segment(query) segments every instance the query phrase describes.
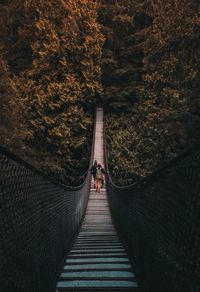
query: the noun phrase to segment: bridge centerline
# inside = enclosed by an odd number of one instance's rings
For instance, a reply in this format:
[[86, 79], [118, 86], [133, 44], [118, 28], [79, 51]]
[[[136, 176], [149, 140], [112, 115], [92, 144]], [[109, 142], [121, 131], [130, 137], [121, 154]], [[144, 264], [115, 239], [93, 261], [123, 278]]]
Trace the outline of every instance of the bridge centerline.
[[[95, 291], [100, 289], [104, 289], [107, 291], [116, 291], [116, 289], [120, 291], [139, 291], [137, 283], [125, 250], [112, 223], [110, 211], [108, 205], [106, 184], [99, 194], [92, 188], [94, 182], [92, 178], [91, 180], [90, 192], [86, 211], [82, 226], [73, 246], [66, 259], [63, 269], [56, 286], [56, 292], [63, 291], [71, 291], [71, 289], [76, 289], [76, 291], [89, 287], [90, 291]], [[104, 151], [103, 130], [104, 132], [103, 112], [103, 108], [97, 108], [96, 113], [95, 128], [94, 149], [93, 160], [97, 160], [100, 164], [104, 166], [105, 159], [104, 156]], [[107, 203], [102, 205], [102, 200]], [[95, 204], [91, 203], [95, 200]], [[123, 263], [126, 265], [119, 265]]]

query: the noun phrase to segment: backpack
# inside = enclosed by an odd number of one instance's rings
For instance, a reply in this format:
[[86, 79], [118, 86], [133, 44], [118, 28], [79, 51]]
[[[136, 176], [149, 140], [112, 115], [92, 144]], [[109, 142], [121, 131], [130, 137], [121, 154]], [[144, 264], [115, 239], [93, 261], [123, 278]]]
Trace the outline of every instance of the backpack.
[[96, 173], [96, 179], [102, 179], [102, 173], [100, 168], [97, 168]]
[[90, 171], [91, 171], [91, 174], [95, 174], [96, 170], [94, 166], [93, 165]]

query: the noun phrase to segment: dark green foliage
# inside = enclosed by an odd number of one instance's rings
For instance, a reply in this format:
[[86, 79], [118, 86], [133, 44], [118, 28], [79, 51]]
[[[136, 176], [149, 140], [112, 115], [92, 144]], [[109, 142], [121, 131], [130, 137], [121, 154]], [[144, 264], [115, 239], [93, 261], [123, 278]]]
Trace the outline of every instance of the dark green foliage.
[[[14, 123], [17, 122], [16, 116], [17, 114], [17, 109], [15, 97], [15, 92], [16, 90], [15, 85], [10, 76], [9, 72], [8, 67], [5, 61], [1, 56], [0, 59], [0, 105], [1, 103], [0, 110], [0, 135], [2, 143], [6, 144], [9, 142], [9, 138], [7, 137], [11, 136], [17, 132], [14, 128]], [[1, 50], [0, 53], [1, 55]]]
[[100, 26], [97, 22], [97, 10], [98, 6], [95, 1], [75, 1], [71, 0], [63, 1], [8, 1], [5, 5], [1, 5], [2, 10], [5, 10], [6, 14], [2, 23], [2, 44], [5, 51], [4, 56], [10, 70], [12, 79], [16, 87], [16, 101], [20, 104], [21, 134], [14, 137], [9, 143], [9, 148], [29, 162], [67, 184], [79, 184], [83, 177], [79, 178], [87, 169], [89, 163], [92, 134], [92, 107], [95, 95], [101, 94], [102, 88], [100, 81], [101, 73], [100, 63], [103, 37], [100, 31]]
[[102, 24], [103, 30], [106, 40], [104, 44], [102, 67], [103, 71], [102, 82], [104, 86], [104, 103], [110, 109], [118, 112], [122, 105], [122, 111], [130, 111], [130, 109], [137, 99], [138, 93], [138, 87], [142, 80], [142, 73], [143, 71], [142, 66], [144, 52], [140, 44], [143, 42], [143, 37], [137, 36], [138, 29], [142, 24], [146, 29], [151, 23], [151, 17], [145, 14], [139, 1], [121, 1], [104, 2], [103, 0], [101, 6], [99, 19]]
[[0, 134], [2, 143], [39, 168], [68, 184], [79, 183], [88, 165], [92, 133], [92, 115], [95, 105], [99, 102], [103, 103], [107, 111], [108, 154], [110, 158], [110, 167], [121, 184], [128, 184], [148, 174], [189, 146], [199, 142], [200, 130], [199, 124], [200, 114], [199, 79], [200, 37], [198, 1], [169, 0], [143, 1], [138, 0], [90, 1], [61, 0], [57, 1], [16, 1], [1, 1], [0, 7], [1, 19], [0, 61], [1, 77], [0, 86], [2, 107], [0, 112], [1, 122]]
[[[118, 1], [113, 4], [112, 15], [113, 24], [104, 23], [112, 32], [109, 45], [103, 53], [112, 55], [115, 61], [108, 64], [111, 78], [107, 84], [103, 79], [105, 86], [105, 101], [116, 114], [108, 114], [107, 121], [108, 145], [110, 165], [116, 181], [121, 184], [128, 184], [137, 181], [141, 176], [145, 176], [175, 156], [187, 147], [200, 142], [200, 102], [199, 89], [200, 79], [199, 75], [200, 43], [200, 22], [198, 14], [198, 4], [194, 1], [162, 1], [162, 0], [142, 2], [132, 1]], [[123, 26], [124, 16], [127, 12], [127, 6], [129, 16], [132, 20], [129, 25]], [[117, 17], [117, 25], [120, 29], [115, 29], [114, 22]], [[118, 45], [117, 49], [111, 46], [113, 42]]]

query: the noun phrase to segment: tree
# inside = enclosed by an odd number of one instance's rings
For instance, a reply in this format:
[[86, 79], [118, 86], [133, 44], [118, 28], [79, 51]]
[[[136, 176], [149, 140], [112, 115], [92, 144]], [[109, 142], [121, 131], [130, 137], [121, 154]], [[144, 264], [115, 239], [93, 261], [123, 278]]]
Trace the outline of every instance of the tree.
[[[100, 81], [101, 77], [101, 70], [100, 65], [103, 37], [100, 31], [100, 26], [97, 22], [97, 13], [98, 5], [96, 1], [76, 1], [68, 0], [32, 1], [28, 0], [20, 1], [7, 1], [5, 6], [7, 14], [4, 24], [4, 48], [9, 47], [6, 57], [17, 86], [17, 96], [22, 110], [24, 134], [23, 141], [24, 148], [29, 147], [27, 151], [27, 157], [33, 156], [35, 165], [50, 172], [54, 169], [64, 178], [66, 174], [75, 169], [74, 164], [78, 164], [76, 156], [80, 156], [86, 169], [85, 155], [89, 163], [89, 141], [92, 133], [91, 116], [85, 112], [88, 105], [93, 103], [95, 95], [101, 94], [102, 89]], [[64, 164], [67, 170], [64, 170]]]
[[[121, 37], [120, 56], [128, 56], [120, 64], [124, 73], [128, 60], [132, 60], [135, 71], [130, 72], [125, 80], [127, 83], [126, 88], [130, 88], [130, 94], [129, 98], [134, 100], [133, 106], [126, 106], [124, 110], [130, 112], [125, 115], [123, 113], [109, 116], [107, 121], [108, 133], [108, 145], [111, 169], [117, 181], [119, 171], [123, 175], [118, 183], [125, 184], [133, 182], [141, 176], [145, 176], [170, 159], [177, 155], [182, 150], [194, 144], [199, 143], [200, 131], [200, 125], [199, 73], [199, 61], [200, 56], [199, 47], [200, 32], [199, 25], [199, 4], [197, 0], [187, 1], [172, 0], [168, 1], [159, 0], [139, 1], [137, 6], [135, 1], [130, 1], [128, 12], [132, 17], [133, 30], [131, 34], [125, 32]], [[137, 64], [137, 54], [133, 53], [138, 49], [142, 50], [141, 62]], [[140, 69], [140, 79], [135, 79], [134, 72]], [[122, 89], [123, 73], [120, 78], [118, 92]], [[116, 14], [115, 18], [122, 19], [121, 15]]]

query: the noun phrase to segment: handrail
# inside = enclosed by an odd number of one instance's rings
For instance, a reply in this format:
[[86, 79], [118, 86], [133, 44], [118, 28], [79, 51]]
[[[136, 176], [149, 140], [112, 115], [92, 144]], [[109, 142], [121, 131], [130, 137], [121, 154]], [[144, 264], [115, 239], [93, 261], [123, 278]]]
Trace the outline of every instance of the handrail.
[[21, 164], [22, 164], [32, 171], [40, 176], [44, 179], [66, 190], [78, 190], [82, 188], [85, 182], [86, 177], [88, 173], [88, 170], [84, 172], [84, 173], [80, 176], [84, 178], [83, 183], [80, 184], [82, 185], [76, 186], [70, 186], [60, 182], [51, 176], [48, 175], [44, 173], [18, 156], [9, 150], [0, 145], [0, 153]]
[[[199, 149], [200, 149], [200, 145], [198, 144], [197, 144], [193, 146], [188, 148], [189, 149], [184, 150], [174, 158], [167, 162], [163, 165], [159, 167], [154, 171], [146, 176], [141, 178], [136, 182], [132, 183], [128, 185], [122, 186], [117, 185], [114, 181], [113, 177], [110, 171], [109, 170], [108, 163], [108, 159], [106, 154], [106, 166], [108, 170], [107, 173], [108, 176], [110, 181], [112, 182], [113, 187], [115, 187], [119, 189], [127, 189], [125, 190], [131, 189], [146, 183], [151, 180], [156, 178], [156, 177], [159, 173], [172, 166], [177, 164], [180, 161], [184, 159], [188, 156], [189, 156], [194, 152]], [[107, 152], [105, 149], [105, 153], [107, 153]], [[105, 147], [106, 150], [106, 146], [105, 145]], [[106, 145], [106, 141], [105, 144]]]
[[[53, 291], [56, 274], [62, 260], [65, 252], [78, 228], [85, 210], [89, 193], [91, 173], [88, 170], [84, 183], [77, 187], [66, 186], [59, 183], [55, 180], [46, 176], [35, 168], [2, 147], [0, 147], [0, 214], [1, 218], [0, 225], [0, 282], [1, 292], [42, 292]], [[93, 127], [93, 140], [89, 168], [90, 169], [93, 162], [94, 144], [94, 135], [95, 127]]]
[[154, 292], [187, 292], [200, 291], [200, 230], [199, 226], [200, 220], [200, 145], [195, 146], [180, 155], [152, 174], [133, 185], [122, 187], [115, 185], [109, 172], [105, 146], [105, 155], [107, 172], [107, 185], [110, 205], [113, 217], [115, 223], [121, 238], [125, 245], [135, 271], [143, 291]]

